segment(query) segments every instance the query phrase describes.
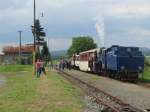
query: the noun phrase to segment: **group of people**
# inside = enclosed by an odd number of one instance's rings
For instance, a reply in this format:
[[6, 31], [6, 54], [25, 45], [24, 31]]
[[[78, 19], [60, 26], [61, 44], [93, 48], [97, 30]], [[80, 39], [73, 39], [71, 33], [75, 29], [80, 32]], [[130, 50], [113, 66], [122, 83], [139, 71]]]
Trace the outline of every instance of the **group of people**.
[[61, 59], [58, 64], [58, 66], [60, 70], [64, 70], [65, 68], [69, 70], [71, 70], [71, 62], [72, 61], [68, 60]]
[[[71, 68], [71, 60], [66, 60], [62, 59], [57, 63], [59, 64], [57, 64], [53, 67], [53, 64], [52, 63], [48, 63], [48, 68], [51, 69], [55, 69], [53, 68], [61, 70], [62, 70], [66, 69], [71, 70], [72, 66]], [[44, 61], [41, 59], [37, 59], [36, 64], [36, 75], [38, 79], [39, 77], [40, 79], [41, 75], [46, 75], [45, 66]]]
[[42, 74], [46, 75], [46, 73], [44, 65], [44, 61], [41, 59], [37, 59], [36, 66], [36, 73], [38, 78], [40, 78], [41, 74], [44, 73]]

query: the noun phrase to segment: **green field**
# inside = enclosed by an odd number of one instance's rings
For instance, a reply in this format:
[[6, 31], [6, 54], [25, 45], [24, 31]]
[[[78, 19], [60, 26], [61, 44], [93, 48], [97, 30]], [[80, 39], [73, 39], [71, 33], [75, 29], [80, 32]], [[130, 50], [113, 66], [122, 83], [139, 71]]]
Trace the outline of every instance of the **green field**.
[[28, 71], [32, 72], [32, 65], [8, 65], [4, 66], [0, 66], [0, 72], [15, 72], [24, 71]]
[[143, 76], [141, 78], [146, 81], [150, 82], [150, 67], [146, 66], [143, 73], [142, 74]]
[[150, 63], [150, 57], [147, 57], [146, 60], [145, 68], [143, 73], [140, 75], [140, 79], [145, 82], [150, 82], [150, 65], [149, 67]]
[[146, 59], [150, 65], [150, 57], [147, 57]]
[[[3, 112], [83, 112], [85, 107], [85, 106], [81, 99], [81, 91], [67, 81], [62, 78], [58, 73], [54, 71], [48, 72], [46, 77], [39, 79], [32, 75], [32, 66], [28, 65], [10, 65], [6, 66], [0, 66], [0, 78], [5, 76], [6, 82], [4, 85], [0, 85], [0, 111]], [[150, 82], [150, 66], [145, 66], [145, 69], [140, 78], [143, 82], [144, 81]], [[95, 80], [94, 77], [93, 80]]]
[[59, 61], [60, 60], [53, 60], [53, 65], [57, 65]]
[[[0, 73], [5, 72], [12, 72], [27, 71], [32, 72], [32, 68], [34, 68], [30, 65], [9, 65], [5, 66], [0, 66]], [[149, 81], [150, 83], [150, 66], [145, 65], [145, 67], [144, 72], [140, 75], [140, 79], [144, 81], [145, 79], [145, 81]], [[147, 60], [147, 61], [150, 65], [150, 57], [145, 59]], [[57, 64], [58, 62], [58, 60], [54, 60], [53, 63], [53, 64]]]
[[[32, 72], [27, 72], [27, 70], [29, 70], [30, 71], [32, 67], [30, 66], [20, 66], [17, 65], [13, 66], [7, 66], [4, 70], [4, 67], [0, 69], [1, 72], [2, 70], [2, 73], [0, 73], [0, 77], [2, 76], [6, 78], [6, 84], [2, 85], [0, 85], [0, 111], [3, 112], [83, 112], [84, 110], [84, 104], [81, 99], [80, 92], [78, 89], [67, 81], [62, 78], [58, 73], [54, 71], [52, 72], [48, 72], [46, 77], [41, 77], [43, 78], [39, 79], [32, 75]], [[26, 72], [17, 72], [21, 70], [26, 71]], [[5, 69], [7, 73], [4, 73]], [[9, 70], [13, 71], [14, 72], [10, 72]], [[11, 69], [14, 68], [15, 66], [15, 69]]]

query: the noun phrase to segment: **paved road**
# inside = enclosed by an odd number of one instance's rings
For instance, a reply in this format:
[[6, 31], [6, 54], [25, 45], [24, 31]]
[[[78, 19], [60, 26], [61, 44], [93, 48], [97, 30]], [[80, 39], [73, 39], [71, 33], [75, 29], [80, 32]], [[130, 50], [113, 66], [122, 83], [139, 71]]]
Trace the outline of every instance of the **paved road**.
[[[94, 86], [106, 92], [107, 93], [112, 95], [129, 104], [133, 105], [133, 106], [143, 110], [150, 109], [150, 90], [149, 88], [145, 88], [141, 86], [135, 85], [137, 84], [126, 83], [111, 79], [103, 77], [92, 75], [94, 74], [90, 74], [78, 71], [73, 70], [70, 72], [69, 73], [72, 75], [78, 78], [79, 78], [84, 81], [89, 83]], [[69, 71], [65, 71], [67, 72]]]

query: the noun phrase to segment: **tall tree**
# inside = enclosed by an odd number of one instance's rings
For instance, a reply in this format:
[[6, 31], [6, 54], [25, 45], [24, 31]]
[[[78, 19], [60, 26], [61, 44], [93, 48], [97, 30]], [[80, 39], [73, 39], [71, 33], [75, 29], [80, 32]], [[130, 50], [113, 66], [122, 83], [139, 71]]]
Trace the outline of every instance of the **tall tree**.
[[35, 26], [32, 26], [32, 33], [34, 34], [35, 32], [36, 38], [37, 51], [36, 56], [38, 58], [40, 58], [40, 51], [39, 46], [45, 44], [44, 38], [46, 35], [45, 31], [44, 33], [44, 28], [41, 26], [40, 21], [38, 18], [35, 22]]
[[47, 44], [44, 44], [42, 49], [41, 52], [42, 57], [45, 62], [47, 62], [52, 61], [50, 52], [48, 47]]
[[72, 44], [68, 51], [68, 55], [71, 55], [75, 53], [79, 53], [87, 50], [93, 49], [97, 47], [97, 46], [96, 42], [95, 44], [93, 38], [89, 36], [81, 36], [79, 37], [74, 37], [72, 41]]
[[44, 28], [42, 26], [41, 28], [40, 20], [36, 20], [35, 25], [36, 38], [36, 42], [37, 40], [38, 44], [41, 44], [39, 43], [44, 41], [44, 38], [42, 38], [46, 36], [46, 35], [44, 31], [43, 32]]

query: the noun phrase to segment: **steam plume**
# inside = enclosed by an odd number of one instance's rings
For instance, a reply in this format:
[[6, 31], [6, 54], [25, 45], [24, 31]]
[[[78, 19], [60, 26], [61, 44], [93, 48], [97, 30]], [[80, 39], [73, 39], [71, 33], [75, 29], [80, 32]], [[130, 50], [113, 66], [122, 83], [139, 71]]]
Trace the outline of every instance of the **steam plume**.
[[97, 21], [95, 25], [96, 31], [97, 29], [98, 36], [100, 40], [100, 47], [104, 47], [105, 41], [105, 30], [104, 19], [100, 19], [102, 20]]

